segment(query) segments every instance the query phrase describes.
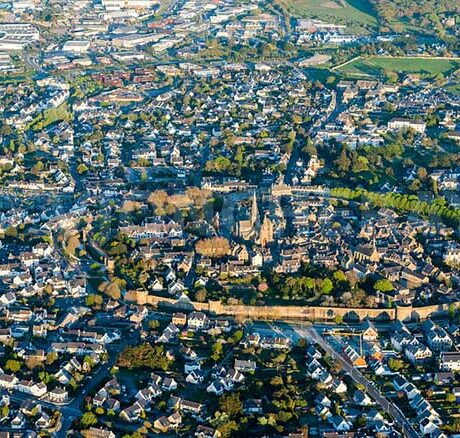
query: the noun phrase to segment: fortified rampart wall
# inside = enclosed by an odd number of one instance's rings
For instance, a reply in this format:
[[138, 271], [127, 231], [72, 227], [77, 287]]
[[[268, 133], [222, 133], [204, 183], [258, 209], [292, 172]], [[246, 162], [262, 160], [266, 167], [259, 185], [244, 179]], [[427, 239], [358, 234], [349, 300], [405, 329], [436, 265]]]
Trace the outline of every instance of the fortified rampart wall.
[[[181, 303], [173, 299], [151, 295], [144, 291], [128, 291], [125, 296], [126, 300], [142, 305], [149, 305], [156, 308], [170, 308], [178, 310], [194, 310], [207, 312], [219, 316], [231, 316], [238, 319], [297, 320], [324, 321], [332, 321], [339, 317], [348, 320], [362, 320], [366, 318], [384, 321], [398, 320], [405, 321], [424, 320], [431, 316], [446, 314], [449, 308], [447, 304], [434, 305], [421, 307], [403, 306], [388, 309], [372, 308], [356, 308], [309, 306], [257, 306], [224, 304], [219, 301]], [[454, 307], [459, 308], [460, 302], [455, 302]]]

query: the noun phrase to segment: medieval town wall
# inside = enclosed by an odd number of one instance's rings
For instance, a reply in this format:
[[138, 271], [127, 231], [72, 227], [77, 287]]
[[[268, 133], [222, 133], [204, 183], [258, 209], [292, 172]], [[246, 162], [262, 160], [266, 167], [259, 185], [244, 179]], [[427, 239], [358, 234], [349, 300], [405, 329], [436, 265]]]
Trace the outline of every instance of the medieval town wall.
[[[150, 295], [144, 291], [129, 291], [125, 296], [126, 300], [142, 305], [149, 305], [156, 308], [172, 308], [178, 310], [194, 310], [207, 312], [219, 316], [229, 316], [239, 319], [284, 320], [334, 321], [337, 317], [349, 320], [362, 320], [366, 318], [374, 320], [388, 321], [395, 320], [407, 321], [424, 320], [431, 316], [446, 314], [450, 308], [447, 304], [418, 307], [406, 306], [399, 306], [390, 309], [370, 308], [357, 308], [309, 306], [264, 306], [234, 305], [224, 304], [219, 301], [212, 301], [204, 303], [197, 302], [181, 303], [173, 299]], [[454, 307], [459, 308], [460, 302], [455, 302]]]

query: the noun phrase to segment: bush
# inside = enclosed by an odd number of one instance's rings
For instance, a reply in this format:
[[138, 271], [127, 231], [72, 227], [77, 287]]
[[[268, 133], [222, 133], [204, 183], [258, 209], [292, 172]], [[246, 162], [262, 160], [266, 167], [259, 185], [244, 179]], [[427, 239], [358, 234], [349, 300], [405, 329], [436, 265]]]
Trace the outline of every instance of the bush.
[[80, 420], [80, 423], [83, 428], [87, 428], [95, 425], [96, 423], [97, 425], [97, 419], [96, 415], [92, 412], [85, 412]]

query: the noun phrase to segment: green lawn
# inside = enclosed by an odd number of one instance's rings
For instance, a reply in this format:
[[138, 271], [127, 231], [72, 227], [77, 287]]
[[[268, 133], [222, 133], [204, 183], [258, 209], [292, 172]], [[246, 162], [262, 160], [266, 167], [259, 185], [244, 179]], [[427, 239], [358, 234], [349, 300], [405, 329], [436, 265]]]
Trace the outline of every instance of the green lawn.
[[460, 68], [460, 60], [439, 59], [435, 58], [430, 59], [420, 58], [398, 58], [376, 57], [372, 57], [364, 59], [358, 59], [336, 70], [348, 75], [357, 76], [379, 76], [385, 71], [391, 71], [397, 73], [418, 73], [424, 76], [446, 75]]
[[342, 24], [347, 24], [352, 27], [357, 26], [375, 26], [377, 23], [372, 11], [372, 7], [369, 0], [278, 0], [287, 10], [291, 16], [299, 18], [314, 18], [333, 23]]

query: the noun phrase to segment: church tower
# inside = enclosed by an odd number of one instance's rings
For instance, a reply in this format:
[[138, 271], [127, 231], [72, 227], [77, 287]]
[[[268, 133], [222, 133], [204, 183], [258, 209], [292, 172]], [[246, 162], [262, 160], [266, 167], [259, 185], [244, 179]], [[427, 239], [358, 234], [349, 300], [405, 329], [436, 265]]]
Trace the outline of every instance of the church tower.
[[274, 238], [274, 228], [273, 223], [270, 219], [267, 213], [266, 213], [260, 229], [260, 236], [259, 240], [261, 245], [264, 247], [270, 243], [273, 242]]
[[213, 218], [213, 226], [217, 233], [218, 231], [219, 233], [220, 225], [220, 216], [218, 212], [216, 212]]

